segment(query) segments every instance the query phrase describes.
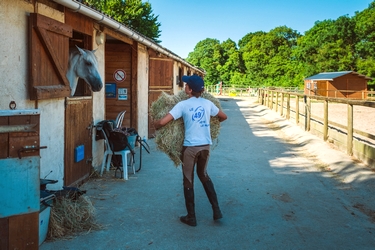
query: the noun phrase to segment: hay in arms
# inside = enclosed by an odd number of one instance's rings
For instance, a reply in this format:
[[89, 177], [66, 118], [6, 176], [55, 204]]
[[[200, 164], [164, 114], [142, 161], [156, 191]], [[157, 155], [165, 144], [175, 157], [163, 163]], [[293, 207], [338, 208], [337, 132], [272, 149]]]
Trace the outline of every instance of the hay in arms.
[[[184, 134], [184, 126], [182, 118], [172, 121], [165, 126], [156, 131], [155, 142], [158, 149], [167, 154], [177, 168], [181, 163], [180, 157], [183, 146]], [[188, 99], [188, 97], [184, 91], [180, 91], [177, 95], [170, 95], [164, 92], [162, 92], [158, 99], [151, 104], [150, 113], [152, 119], [157, 120], [162, 118], [179, 102]], [[220, 123], [218, 117], [211, 117], [210, 121], [210, 125], [211, 137], [213, 142], [213, 146], [216, 146], [218, 142], [218, 138], [220, 130]], [[222, 109], [219, 100], [210, 94], [205, 92], [202, 95], [202, 97], [211, 101], [221, 110]]]
[[51, 211], [47, 239], [51, 240], [59, 238], [65, 238], [70, 237], [77, 233], [88, 232], [92, 230], [96, 230], [104, 228], [100, 224], [96, 223], [94, 216], [95, 214], [95, 209], [90, 199], [87, 196], [83, 195], [76, 199], [72, 199], [67, 197], [57, 197], [54, 201]]

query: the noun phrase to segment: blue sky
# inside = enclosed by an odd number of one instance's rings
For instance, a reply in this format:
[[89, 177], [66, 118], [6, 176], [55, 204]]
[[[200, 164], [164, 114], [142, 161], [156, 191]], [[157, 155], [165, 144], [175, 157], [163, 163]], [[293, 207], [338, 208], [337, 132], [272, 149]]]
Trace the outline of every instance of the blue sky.
[[315, 22], [330, 19], [334, 20], [343, 15], [354, 16], [356, 11], [362, 11], [368, 7], [372, 0], [233, 0], [231, 1], [225, 0], [142, 0], [150, 3], [154, 14], [159, 16], [158, 20], [161, 24], [161, 45], [181, 57], [186, 58], [189, 52], [193, 51], [195, 46], [198, 42], [208, 38], [218, 39], [221, 43], [230, 38], [236, 43], [249, 32], [264, 31], [267, 32], [276, 27], [285, 25], [290, 28], [296, 30], [302, 34], [306, 31], [313, 27]]

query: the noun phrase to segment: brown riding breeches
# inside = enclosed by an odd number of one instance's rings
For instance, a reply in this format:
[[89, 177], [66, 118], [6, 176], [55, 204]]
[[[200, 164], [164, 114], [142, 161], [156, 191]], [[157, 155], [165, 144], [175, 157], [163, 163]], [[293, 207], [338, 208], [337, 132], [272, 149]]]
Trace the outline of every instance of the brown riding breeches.
[[187, 146], [189, 147], [184, 146], [182, 152], [181, 156], [183, 175], [183, 186], [186, 188], [193, 188], [194, 178], [194, 167], [196, 163], [197, 169], [197, 173], [198, 177], [202, 183], [206, 183], [210, 179], [207, 173], [207, 164], [209, 159], [210, 151], [210, 145], [203, 145], [201, 146]]

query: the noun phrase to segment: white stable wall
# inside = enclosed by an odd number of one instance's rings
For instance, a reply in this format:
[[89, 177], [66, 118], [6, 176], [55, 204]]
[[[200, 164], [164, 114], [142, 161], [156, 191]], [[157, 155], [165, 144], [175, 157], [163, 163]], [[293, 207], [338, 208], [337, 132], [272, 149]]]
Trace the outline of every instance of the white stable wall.
[[[40, 111], [40, 145], [48, 148], [40, 150], [40, 177], [43, 178], [48, 175], [47, 179], [55, 179], [59, 182], [48, 187], [52, 189], [59, 189], [63, 186], [64, 170], [64, 130], [65, 98], [58, 98], [46, 100], [31, 101], [29, 97], [28, 78], [28, 17], [29, 13], [36, 12], [64, 23], [64, 13], [61, 12], [39, 3], [36, 4], [34, 10], [34, 5], [26, 1], [16, 0], [0, 0], [0, 26], [3, 42], [0, 48], [0, 75], [1, 79], [0, 86], [2, 90], [0, 93], [0, 110], [9, 110], [9, 103], [12, 101], [16, 102], [17, 110], [38, 108]], [[104, 119], [104, 87], [103, 90], [93, 94], [93, 118], [94, 124]], [[103, 141], [95, 141], [93, 132], [93, 147], [92, 151], [93, 159], [92, 165], [98, 169], [100, 165], [103, 157]], [[104, 44], [98, 46], [93, 38], [95, 53], [99, 62], [99, 70], [103, 80], [104, 78]], [[92, 36], [95, 37], [95, 30]]]
[[138, 68], [137, 77], [138, 87], [137, 91], [138, 99], [138, 115], [137, 113], [138, 121], [138, 133], [142, 138], [144, 137], [148, 138], [148, 96], [149, 62], [149, 58], [146, 47], [140, 44], [138, 46]]

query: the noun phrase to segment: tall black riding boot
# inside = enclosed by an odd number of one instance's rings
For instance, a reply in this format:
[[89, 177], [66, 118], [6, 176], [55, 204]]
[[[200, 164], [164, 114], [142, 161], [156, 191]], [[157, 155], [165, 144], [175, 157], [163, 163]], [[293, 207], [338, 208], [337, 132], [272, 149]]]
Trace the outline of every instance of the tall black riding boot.
[[207, 195], [208, 198], [212, 206], [213, 212], [213, 219], [216, 220], [220, 219], [223, 217], [221, 211], [219, 207], [217, 196], [215, 191], [214, 186], [211, 180], [208, 181], [204, 183], [203, 182], [203, 186]]
[[190, 226], [195, 226], [197, 225], [196, 221], [195, 212], [194, 193], [194, 189], [192, 188], [184, 188], [184, 191], [185, 203], [188, 214], [186, 216], [182, 216], [180, 217], [180, 221]]

